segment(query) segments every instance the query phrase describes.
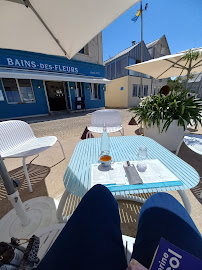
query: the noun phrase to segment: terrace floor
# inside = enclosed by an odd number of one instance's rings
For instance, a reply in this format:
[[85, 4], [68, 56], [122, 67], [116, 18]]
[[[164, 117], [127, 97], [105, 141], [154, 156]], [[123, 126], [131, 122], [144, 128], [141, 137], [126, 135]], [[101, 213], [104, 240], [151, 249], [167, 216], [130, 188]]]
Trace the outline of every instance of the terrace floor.
[[[62, 161], [63, 156], [59, 144], [56, 143], [53, 147], [42, 153], [30, 164], [29, 171], [30, 178], [33, 188], [33, 193], [29, 193], [24, 177], [22, 166], [22, 159], [6, 159], [5, 163], [10, 173], [13, 178], [18, 178], [22, 181], [22, 185], [19, 191], [22, 201], [25, 201], [38, 196], [49, 196], [59, 200], [64, 190], [63, 180], [63, 176], [74, 150], [75, 146], [79, 142], [85, 127], [90, 125], [91, 112], [84, 112], [82, 113], [75, 113], [64, 115], [51, 116], [25, 119], [31, 126], [34, 132], [37, 137], [51, 135], [57, 136], [64, 148], [66, 159]], [[141, 204], [133, 202], [129, 202], [119, 201], [122, 231], [123, 234], [131, 236], [135, 236], [136, 232], [139, 212], [141, 208]], [[186, 193], [190, 201], [192, 208], [192, 213], [191, 215], [199, 230], [202, 234], [202, 200], [196, 198], [199, 194], [199, 190], [202, 189], [202, 182], [196, 191], [194, 188], [193, 192], [189, 190]], [[179, 154], [180, 157], [196, 169], [202, 177], [202, 157], [183, 145]], [[134, 125], [129, 126], [128, 123], [133, 114], [126, 109], [121, 109], [120, 112], [122, 116], [122, 119], [125, 135], [136, 135], [138, 127]], [[6, 197], [4, 189], [2, 185], [0, 185], [0, 218], [2, 217], [12, 208]], [[80, 199], [72, 196], [67, 204], [67, 214], [71, 213], [75, 208]], [[171, 194], [181, 202], [181, 200], [177, 192], [171, 192]], [[200, 127], [195, 133], [202, 134], [202, 128]], [[27, 164], [34, 158], [32, 157], [27, 158]], [[119, 136], [120, 132], [114, 134], [109, 136]], [[95, 134], [95, 137], [100, 136]]]

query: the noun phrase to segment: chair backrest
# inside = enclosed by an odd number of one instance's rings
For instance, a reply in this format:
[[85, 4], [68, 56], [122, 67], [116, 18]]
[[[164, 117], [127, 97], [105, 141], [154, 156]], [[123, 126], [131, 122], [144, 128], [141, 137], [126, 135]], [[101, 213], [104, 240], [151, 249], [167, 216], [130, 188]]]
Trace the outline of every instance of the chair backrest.
[[110, 109], [107, 109], [103, 110], [98, 110], [92, 113], [91, 124], [91, 126], [96, 127], [103, 127], [104, 125], [107, 127], [117, 127], [122, 125], [121, 115], [119, 111]]
[[30, 126], [26, 122], [17, 120], [12, 120], [10, 121], [6, 121], [0, 122], [0, 154], [16, 147], [26, 142], [35, 137], [33, 132]]

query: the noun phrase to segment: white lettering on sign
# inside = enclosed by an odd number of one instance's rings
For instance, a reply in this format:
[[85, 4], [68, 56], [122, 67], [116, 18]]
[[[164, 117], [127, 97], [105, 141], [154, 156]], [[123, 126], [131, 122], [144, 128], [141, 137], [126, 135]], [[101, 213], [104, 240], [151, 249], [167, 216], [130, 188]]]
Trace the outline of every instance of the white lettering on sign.
[[14, 65], [13, 60], [11, 58], [7, 58], [8, 65]]
[[[159, 261], [159, 263], [158, 270], [172, 270], [179, 269], [180, 263], [180, 259], [182, 259], [182, 256], [174, 251], [168, 248], [168, 253], [164, 251], [161, 261]], [[167, 262], [169, 262], [169, 267], [166, 266]], [[172, 257], [169, 258], [169, 254], [167, 254], [170, 253]]]
[[79, 71], [78, 68], [70, 66], [60, 65], [56, 65], [58, 64], [53, 65], [45, 63], [37, 63], [34, 61], [14, 59], [12, 58], [7, 58], [7, 62], [8, 66], [14, 66], [19, 67], [32, 68], [48, 70], [53, 70], [61, 72], [76, 73], [80, 72]]
[[36, 68], [36, 64], [35, 61], [31, 61], [31, 64], [32, 68]]

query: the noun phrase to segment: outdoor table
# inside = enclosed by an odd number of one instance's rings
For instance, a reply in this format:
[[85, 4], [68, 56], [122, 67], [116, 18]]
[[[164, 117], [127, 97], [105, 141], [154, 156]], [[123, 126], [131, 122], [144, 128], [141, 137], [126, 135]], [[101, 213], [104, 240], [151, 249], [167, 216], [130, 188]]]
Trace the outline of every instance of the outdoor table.
[[[150, 187], [143, 188], [142, 184], [140, 188], [136, 187], [139, 185], [133, 185], [136, 189], [112, 192], [116, 199], [134, 200], [139, 202], [143, 202], [146, 200], [140, 197], [130, 196], [133, 194], [137, 194], [155, 192], [163, 192], [175, 190], [179, 193], [188, 212], [190, 213], [191, 207], [188, 199], [184, 191], [186, 189], [194, 188], [199, 182], [199, 176], [196, 170], [177, 156], [150, 138], [142, 136], [119, 136], [117, 137], [110, 137], [110, 154], [114, 162], [138, 160], [138, 151], [140, 146], [147, 146], [147, 151], [148, 159], [159, 159], [182, 183], [182, 185], [176, 186], [169, 185], [164, 186], [160, 185], [154, 188]], [[78, 196], [83, 197], [87, 191], [91, 188], [91, 164], [95, 164], [99, 162], [101, 138], [93, 138], [84, 140], [78, 143], [71, 158], [70, 162], [67, 168], [63, 179], [66, 190], [63, 195], [58, 210], [58, 216], [60, 216], [67, 197], [71, 194]]]

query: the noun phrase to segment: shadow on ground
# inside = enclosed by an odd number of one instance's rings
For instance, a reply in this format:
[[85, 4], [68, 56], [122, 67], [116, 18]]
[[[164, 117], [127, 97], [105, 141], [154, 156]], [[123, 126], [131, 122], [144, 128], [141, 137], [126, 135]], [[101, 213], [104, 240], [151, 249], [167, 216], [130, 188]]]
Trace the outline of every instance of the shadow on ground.
[[[21, 184], [22, 184], [20, 188], [18, 189], [21, 199], [23, 202], [30, 199], [41, 196], [48, 196], [48, 195], [45, 183], [45, 179], [50, 172], [50, 168], [49, 167], [32, 164], [30, 164], [29, 169], [29, 175], [31, 184], [33, 189], [32, 193], [29, 192], [26, 180], [24, 174], [23, 167], [20, 167], [13, 170], [9, 172], [10, 175], [12, 179], [16, 179], [20, 180]], [[2, 182], [1, 177], [0, 180], [0, 206], [1, 204], [0, 218], [1, 218], [9, 211], [13, 208], [11, 204], [8, 200], [6, 194], [7, 194]]]
[[85, 111], [79, 112], [81, 111], [75, 112], [64, 112], [52, 115], [48, 115], [37, 117], [33, 117], [21, 118], [20, 120], [24, 121], [30, 124], [33, 123], [45, 122], [50, 121], [58, 120], [60, 119], [73, 118], [87, 115], [95, 111], [96, 110], [87, 110], [89, 111]]
[[[142, 205], [142, 203], [139, 203], [134, 201], [118, 200], [119, 210], [120, 217], [121, 223], [121, 228], [122, 234], [134, 237], [136, 236], [138, 223], [139, 215]], [[154, 193], [150, 193], [144, 194], [145, 193], [141, 194], [137, 194], [139, 195], [137, 196], [145, 199], [147, 199]]]

